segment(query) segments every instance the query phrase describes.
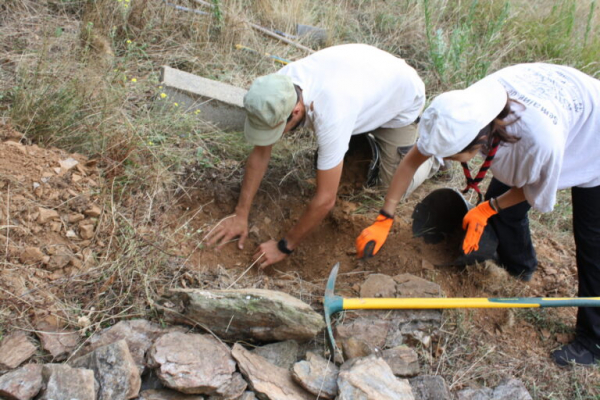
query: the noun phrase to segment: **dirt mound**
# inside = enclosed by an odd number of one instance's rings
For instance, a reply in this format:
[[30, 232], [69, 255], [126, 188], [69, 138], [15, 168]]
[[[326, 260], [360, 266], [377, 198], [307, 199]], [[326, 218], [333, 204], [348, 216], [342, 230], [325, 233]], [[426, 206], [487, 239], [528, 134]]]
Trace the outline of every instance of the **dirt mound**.
[[69, 154], [58, 149], [44, 149], [34, 145], [24, 145], [19, 142], [21, 135], [6, 126], [0, 126], [0, 213], [0, 254], [7, 262], [0, 275], [0, 286], [18, 297], [47, 282], [79, 273], [94, 264], [94, 257], [104, 245], [99, 238], [104, 235], [95, 229], [102, 214], [102, 209], [98, 200], [102, 182], [95, 164], [79, 154]]
[[[411, 215], [415, 205], [434, 189], [445, 186], [445, 182], [429, 181], [398, 207], [395, 222], [387, 242], [378, 255], [367, 261], [357, 260], [354, 245], [356, 236], [375, 219], [373, 203], [381, 204], [381, 193], [359, 187], [365, 176], [349, 173], [350, 184], [346, 183], [334, 210], [294, 253], [284, 261], [262, 271], [250, 267], [256, 246], [267, 240], [280, 238], [297, 221], [314, 192], [314, 182], [270, 178], [260, 189], [250, 216], [250, 235], [243, 250], [237, 249], [236, 243], [229, 243], [220, 251], [205, 247], [203, 237], [235, 208], [239, 184], [216, 173], [185, 192], [185, 196], [165, 206], [143, 230], [167, 239], [160, 251], [168, 256], [165, 273], [156, 291], [146, 294], [149, 299], [140, 309], [151, 304], [151, 299], [170, 287], [226, 288], [234, 285], [285, 291], [320, 310], [326, 280], [333, 265], [338, 262], [341, 266], [335, 293], [348, 297], [358, 297], [361, 285], [370, 273], [381, 273], [393, 276], [407, 272], [437, 283], [448, 297], [574, 296], [576, 292], [576, 273], [572, 239], [558, 243], [549, 232], [539, 230], [533, 233], [540, 264], [532, 283], [522, 284], [491, 263], [466, 267], [440, 266], [452, 260], [457, 252], [447, 243], [432, 245], [412, 236]], [[12, 308], [10, 319], [29, 309], [33, 318], [61, 307], [61, 301], [68, 305], [81, 304], [81, 312], [92, 312], [95, 302], [86, 302], [84, 296], [91, 287], [78, 277], [96, 270], [97, 291], [95, 299], [102, 297], [119, 271], [113, 271], [110, 279], [106, 279], [107, 272], [95, 267], [101, 258], [109, 261], [116, 256], [107, 250], [117, 235], [105, 218], [105, 184], [95, 163], [80, 155], [20, 143], [21, 135], [8, 127], [0, 125], [0, 253], [5, 261], [0, 274], [0, 313]], [[494, 362], [502, 363], [507, 371], [517, 371], [531, 364], [545, 365], [550, 350], [570, 340], [575, 318], [575, 309], [561, 309], [525, 311], [484, 309], [452, 312], [450, 331], [461, 330], [460, 321], [469, 321], [465, 326], [476, 327], [476, 332], [470, 330], [468, 339], [476, 349], [482, 342], [503, 356]], [[450, 335], [428, 349], [432, 368], [442, 363], [457, 336]], [[474, 352], [462, 355], [462, 343], [452, 353], [468, 371]], [[61, 324], [74, 326], [78, 310], [61, 308], [65, 317]], [[148, 266], [159, 263], [152, 258], [135, 274], [148, 279]], [[128, 298], [122, 288], [114, 292], [114, 298], [124, 302], [140, 300]], [[452, 388], [460, 388], [463, 383], [457, 377]], [[229, 175], [242, 173], [237, 165]], [[124, 314], [129, 308], [129, 304], [122, 304]], [[29, 325], [24, 318], [20, 325]]]
[[[466, 267], [442, 266], [454, 260], [457, 254], [456, 243], [426, 244], [423, 239], [412, 237], [412, 213], [417, 203], [435, 189], [447, 186], [447, 182], [433, 180], [426, 183], [398, 207], [394, 225], [386, 243], [377, 256], [367, 261], [357, 260], [354, 242], [359, 233], [375, 219], [375, 213], [365, 209], [365, 192], [381, 205], [380, 193], [363, 189], [351, 190], [354, 184], [347, 186], [333, 211], [309, 237], [299, 246], [291, 257], [262, 271], [250, 267], [256, 246], [270, 239], [279, 239], [295, 223], [310, 200], [314, 187], [307, 187], [298, 182], [288, 182], [276, 188], [261, 186], [250, 215], [250, 234], [243, 250], [239, 250], [235, 241], [226, 245], [219, 251], [204, 247], [201, 241], [182, 246], [190, 271], [220, 271], [224, 289], [233, 282], [242, 285], [286, 291], [311, 304], [315, 309], [320, 310], [326, 280], [333, 265], [339, 261], [340, 269], [336, 285], [336, 293], [346, 297], [359, 297], [360, 286], [370, 274], [380, 273], [392, 276], [409, 273], [440, 284], [446, 297], [572, 297], [576, 295], [576, 271], [571, 239], [559, 244], [549, 236], [553, 233], [539, 230], [533, 232], [540, 265], [532, 281], [525, 284], [508, 275], [505, 270], [491, 262]], [[571, 340], [576, 310], [571, 308], [541, 310], [487, 309], [449, 311], [452, 329], [462, 330], [466, 325], [477, 329], [468, 333], [474, 349], [483, 346], [503, 355], [496, 362], [506, 364], [504, 369], [517, 371], [527, 365], [547, 365], [549, 351]], [[182, 203], [182, 213], [170, 216], [173, 221], [191, 221], [192, 231], [201, 232], [201, 238], [220, 220], [234, 210], [238, 195], [235, 189], [223, 189], [223, 181], [217, 178], [189, 195]], [[430, 349], [433, 364], [444, 359], [453, 339], [444, 338]], [[473, 359], [475, 352], [460, 356], [466, 367]]]

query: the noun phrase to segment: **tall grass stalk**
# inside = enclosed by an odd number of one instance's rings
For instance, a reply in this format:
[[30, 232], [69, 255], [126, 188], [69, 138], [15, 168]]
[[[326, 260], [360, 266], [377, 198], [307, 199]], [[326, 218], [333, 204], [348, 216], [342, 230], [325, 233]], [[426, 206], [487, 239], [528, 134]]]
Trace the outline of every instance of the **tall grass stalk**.
[[[468, 7], [459, 2], [453, 6], [448, 4], [441, 10], [429, 0], [423, 0], [423, 11], [425, 18], [425, 31], [427, 38], [431, 64], [442, 86], [446, 87], [467, 86], [488, 74], [492, 63], [500, 61], [505, 52], [498, 53], [498, 45], [501, 41], [503, 30], [509, 20], [509, 2], [504, 2], [499, 10], [486, 4], [482, 4], [477, 0], [472, 0]], [[453, 24], [446, 25], [441, 17], [445, 14], [455, 15]], [[434, 16], [435, 10], [439, 13]], [[485, 15], [490, 15], [486, 20]]]
[[[298, 22], [328, 29], [331, 44], [370, 43], [407, 60], [425, 80], [429, 99], [442, 91], [461, 88], [502, 67], [521, 62], [547, 61], [575, 66], [599, 76], [600, 44], [598, 33], [599, 14], [596, 0], [414, 1], [337, 0], [333, 1], [298, 0], [212, 0], [213, 11], [207, 15], [179, 11], [161, 1], [132, 0], [130, 9], [115, 0], [58, 1], [8, 0], [0, 5], [0, 119], [9, 121], [30, 141], [99, 156], [107, 183], [105, 194], [107, 216], [102, 222], [110, 233], [97, 268], [79, 278], [78, 289], [56, 300], [75, 316], [89, 312], [96, 329], [132, 315], [155, 318], [152, 301], [166, 287], [188, 285], [207, 288], [217, 279], [194, 270], [188, 261], [170, 250], [181, 248], [184, 232], [197, 242], [198, 230], [191, 226], [190, 217], [170, 219], [173, 215], [181, 216], [175, 196], [198, 189], [212, 190], [216, 182], [237, 191], [243, 172], [243, 163], [250, 150], [241, 132], [220, 132], [200, 115], [185, 113], [171, 102], [160, 108], [151, 105], [161, 101], [157, 74], [163, 64], [247, 89], [256, 77], [277, 71], [281, 67], [268, 59], [248, 56], [234, 49], [236, 43], [294, 60], [307, 54], [255, 32], [244, 21], [293, 34]], [[475, 311], [450, 313], [444, 329], [451, 332], [441, 344], [446, 349], [436, 362], [429, 353], [422, 369], [444, 376], [455, 388], [469, 384], [495, 384], [507, 373], [521, 377], [536, 399], [597, 398], [597, 374], [580, 370], [556, 372], [550, 365], [545, 353], [514, 359], [490, 352], [491, 346], [478, 345], [492, 337], [478, 328]], [[275, 197], [285, 180], [303, 185], [313, 176], [314, 137], [305, 131], [286, 138], [275, 147], [264, 184]], [[537, 239], [560, 233], [569, 237], [570, 200], [562, 197], [553, 218], [532, 217]], [[376, 213], [381, 200], [379, 193], [353, 196], [361, 213]], [[18, 321], [11, 308], [1, 307], [0, 321]], [[60, 38], [50, 41], [47, 32], [61, 32]], [[179, 2], [182, 6], [202, 8], [196, 2]], [[518, 323], [527, 323], [527, 318], [517, 315]], [[494, 338], [515, 340], [508, 334]]]
[[590, 2], [590, 7], [589, 12], [587, 17], [586, 26], [584, 37], [583, 46], [584, 48], [587, 47], [588, 43], [589, 36], [592, 29], [592, 23], [596, 6], [596, 0], [594, 0]]

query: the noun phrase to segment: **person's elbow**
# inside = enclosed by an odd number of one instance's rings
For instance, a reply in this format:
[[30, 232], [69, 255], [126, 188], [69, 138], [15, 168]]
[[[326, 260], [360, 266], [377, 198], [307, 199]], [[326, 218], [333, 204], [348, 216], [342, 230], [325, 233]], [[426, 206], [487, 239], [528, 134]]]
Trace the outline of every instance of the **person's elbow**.
[[325, 202], [325, 208], [327, 211], [327, 212], [331, 211], [334, 207], [336, 203], [336, 197], [337, 196], [333, 195], [329, 197], [328, 197]]
[[336, 203], [337, 197], [335, 193], [331, 194], [328, 193], [326, 194], [317, 195], [314, 200], [314, 205], [320, 210], [325, 213], [330, 212], [334, 207]]

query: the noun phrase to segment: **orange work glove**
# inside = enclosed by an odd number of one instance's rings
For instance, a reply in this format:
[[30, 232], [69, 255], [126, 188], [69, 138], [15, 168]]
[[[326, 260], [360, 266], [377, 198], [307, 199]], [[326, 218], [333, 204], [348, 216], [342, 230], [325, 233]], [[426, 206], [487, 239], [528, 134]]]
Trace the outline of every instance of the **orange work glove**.
[[489, 201], [486, 201], [468, 211], [463, 220], [462, 228], [467, 231], [463, 243], [463, 250], [466, 255], [473, 251], [477, 251], [479, 248], [479, 242], [489, 218], [498, 213], [491, 206]]
[[363, 230], [356, 240], [357, 258], [369, 258], [375, 256], [386, 240], [393, 223], [393, 217], [381, 209], [379, 216], [377, 218], [375, 223]]

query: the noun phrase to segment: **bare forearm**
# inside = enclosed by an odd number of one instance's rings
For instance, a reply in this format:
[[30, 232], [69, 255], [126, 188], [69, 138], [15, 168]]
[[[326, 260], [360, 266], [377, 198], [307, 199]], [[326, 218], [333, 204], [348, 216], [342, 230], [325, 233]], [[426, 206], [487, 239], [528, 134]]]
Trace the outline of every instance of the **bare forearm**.
[[235, 211], [236, 215], [247, 218], [251, 209], [252, 203], [267, 169], [271, 153], [271, 147], [262, 147], [256, 146], [251, 153], [247, 161], [239, 199]]
[[402, 160], [397, 169], [390, 185], [384, 201], [383, 210], [389, 214], [393, 215], [398, 204], [401, 200], [406, 192], [417, 170], [429, 157], [422, 155], [415, 145]]
[[285, 235], [290, 249], [294, 249], [312, 230], [318, 226], [332, 208], [334, 207], [337, 196], [337, 190], [339, 186], [340, 179], [343, 166], [343, 161], [335, 167], [328, 170], [317, 170], [317, 190], [315, 195], [295, 226]]
[[394, 177], [386, 195], [382, 209], [390, 215], [394, 215], [397, 206], [406, 192], [414, 174], [414, 171], [409, 171], [404, 169], [405, 174], [400, 174], [396, 173]]
[[514, 187], [509, 190], [497, 198], [497, 202], [501, 209], [505, 209], [515, 205], [521, 203], [526, 200], [523, 189]]
[[285, 237], [288, 243], [288, 247], [292, 250], [297, 247], [304, 238], [314, 229], [319, 225], [333, 207], [335, 202], [335, 198], [333, 200], [322, 199], [315, 197], [309, 204], [294, 227], [285, 235]]

